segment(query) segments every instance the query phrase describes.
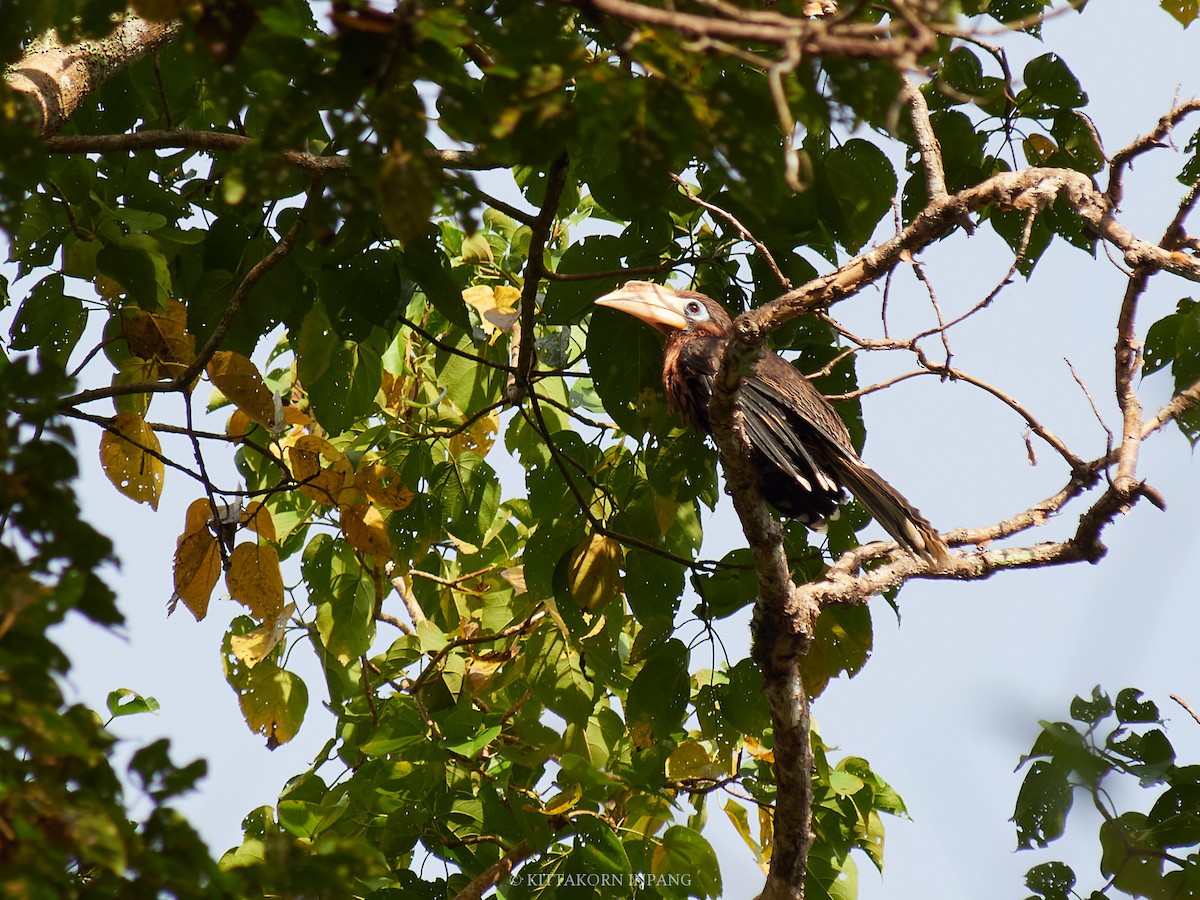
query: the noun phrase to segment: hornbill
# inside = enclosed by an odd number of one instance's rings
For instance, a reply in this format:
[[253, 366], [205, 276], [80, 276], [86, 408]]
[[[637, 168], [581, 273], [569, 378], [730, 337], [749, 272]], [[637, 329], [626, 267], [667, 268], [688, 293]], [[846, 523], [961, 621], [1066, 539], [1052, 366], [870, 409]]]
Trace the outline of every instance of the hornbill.
[[[906, 499], [857, 457], [844, 422], [826, 400], [788, 361], [770, 351], [761, 353], [750, 375], [743, 377], [736, 397], [762, 497], [782, 514], [814, 527], [833, 514], [847, 489], [900, 545], [929, 561], [944, 564], [950, 560], [947, 546], [933, 527]], [[650, 282], [632, 281], [594, 301], [598, 304], [631, 314], [665, 334], [663, 382], [671, 409], [702, 433], [711, 434], [708, 409], [714, 381], [732, 331], [732, 321], [721, 305], [706, 295], [686, 290], [676, 291]]]

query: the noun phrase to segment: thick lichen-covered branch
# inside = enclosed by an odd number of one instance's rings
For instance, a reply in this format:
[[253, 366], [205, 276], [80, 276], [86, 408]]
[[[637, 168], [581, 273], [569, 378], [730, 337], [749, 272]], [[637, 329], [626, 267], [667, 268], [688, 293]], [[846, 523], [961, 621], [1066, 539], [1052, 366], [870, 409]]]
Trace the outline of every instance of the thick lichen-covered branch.
[[8, 85], [26, 98], [36, 120], [35, 126], [42, 135], [52, 135], [59, 131], [88, 95], [106, 79], [168, 43], [178, 35], [182, 26], [178, 20], [155, 22], [128, 15], [118, 23], [111, 34], [103, 38], [64, 46], [52, 32], [34, 43], [20, 60], [4, 75]]

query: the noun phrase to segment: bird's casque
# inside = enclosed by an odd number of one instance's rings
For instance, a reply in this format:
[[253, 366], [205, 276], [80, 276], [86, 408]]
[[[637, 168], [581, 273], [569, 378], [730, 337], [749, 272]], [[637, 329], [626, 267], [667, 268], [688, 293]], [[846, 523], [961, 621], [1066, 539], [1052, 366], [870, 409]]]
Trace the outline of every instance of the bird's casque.
[[[906, 499], [859, 459], [841, 417], [799, 371], [774, 352], [762, 352], [749, 375], [741, 380], [737, 400], [763, 499], [787, 516], [815, 526], [834, 513], [847, 488], [898, 543], [931, 562], [948, 563], [948, 548], [936, 531]], [[665, 334], [663, 381], [670, 407], [696, 429], [711, 434], [708, 405], [726, 345], [732, 333], [732, 321], [722, 306], [710, 297], [691, 291], [676, 291], [650, 282], [632, 281], [596, 300], [597, 304], [633, 315]]]

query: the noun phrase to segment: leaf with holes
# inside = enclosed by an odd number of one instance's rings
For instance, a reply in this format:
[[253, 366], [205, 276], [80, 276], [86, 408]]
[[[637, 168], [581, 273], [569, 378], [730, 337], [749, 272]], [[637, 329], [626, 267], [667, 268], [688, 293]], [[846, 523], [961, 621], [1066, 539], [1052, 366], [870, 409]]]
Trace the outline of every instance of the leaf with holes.
[[118, 490], [135, 501], [148, 504], [156, 511], [165, 480], [165, 468], [161, 458], [161, 446], [155, 433], [139, 414], [131, 411], [124, 411], [117, 414], [113, 422], [111, 431], [105, 431], [100, 442], [101, 463], [106, 475]]

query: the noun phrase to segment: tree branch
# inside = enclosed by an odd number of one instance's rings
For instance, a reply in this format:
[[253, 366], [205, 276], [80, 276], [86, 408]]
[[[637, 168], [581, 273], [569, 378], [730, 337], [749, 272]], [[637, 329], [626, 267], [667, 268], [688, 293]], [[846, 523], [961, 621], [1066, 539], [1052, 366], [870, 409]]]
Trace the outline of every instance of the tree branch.
[[730, 360], [736, 369], [744, 355], [757, 347], [765, 335], [796, 316], [829, 306], [853, 294], [879, 278], [897, 264], [905, 252], [912, 254], [943, 235], [964, 213], [988, 207], [1038, 212], [1062, 196], [1097, 236], [1121, 250], [1129, 266], [1143, 265], [1170, 272], [1192, 281], [1200, 281], [1200, 259], [1177, 251], [1172, 252], [1138, 237], [1117, 222], [1104, 195], [1096, 189], [1087, 175], [1068, 169], [1032, 168], [999, 174], [965, 190], [931, 202], [902, 233], [845, 263], [841, 267], [739, 317], [735, 324], [735, 341], [729, 346], [739, 348]]
[[514, 404], [521, 402], [528, 394], [531, 382], [530, 375], [535, 362], [535, 343], [534, 330], [537, 307], [536, 298], [541, 278], [545, 271], [543, 256], [546, 244], [549, 240], [557, 214], [558, 203], [565, 185], [569, 158], [564, 151], [552, 164], [548, 173], [544, 199], [540, 210], [531, 227], [531, 236], [520, 301], [520, 329], [512, 331], [513, 345], [510, 358], [514, 368], [509, 375], [506, 391], [507, 399]]
[[456, 894], [454, 900], [480, 900], [486, 891], [498, 884], [500, 880], [510, 875], [516, 865], [533, 855], [536, 851], [533, 845], [527, 840], [522, 840], [495, 863], [490, 866], [469, 882], [467, 886]]
[[[76, 135], [48, 137], [44, 142], [45, 149], [52, 154], [135, 152], [165, 149], [182, 149], [200, 152], [235, 152], [260, 143], [256, 139], [233, 133], [179, 129], [149, 130], [120, 134], [98, 135]], [[280, 157], [290, 165], [317, 176], [346, 171], [350, 166], [350, 158], [343, 156], [320, 156], [297, 150], [280, 150]], [[504, 164], [488, 161], [473, 151], [429, 149], [425, 157], [433, 164], [447, 169], [476, 170], [503, 168]], [[505, 212], [513, 214], [510, 207]]]
[[671, 29], [700, 37], [781, 45], [796, 44], [802, 53], [815, 56], [833, 55], [857, 58], [903, 60], [913, 58], [936, 47], [937, 34], [913, 16], [905, 22], [912, 31], [911, 36], [891, 37], [893, 25], [867, 25], [833, 20], [794, 18], [774, 13], [753, 13], [728, 4], [722, 6], [723, 17], [699, 15], [622, 0], [559, 0], [581, 6], [587, 13], [599, 12], [628, 22]]
[[12, 89], [24, 95], [37, 119], [35, 128], [46, 137], [59, 131], [92, 91], [108, 78], [170, 42], [179, 34], [183, 24], [177, 20], [152, 22], [131, 15], [123, 18], [107, 37], [64, 46], [52, 32], [33, 44], [21, 59], [4, 76]]
[[301, 209], [292, 226], [273, 248], [249, 270], [233, 293], [226, 308], [205, 344], [192, 361], [179, 375], [168, 381], [133, 384], [118, 384], [103, 388], [87, 390], [65, 398], [58, 405], [63, 410], [96, 400], [134, 393], [164, 393], [189, 390], [192, 383], [204, 369], [227, 335], [240, 307], [255, 285], [289, 253], [307, 222], [309, 205], [319, 190], [315, 184], [310, 190], [308, 203]]

